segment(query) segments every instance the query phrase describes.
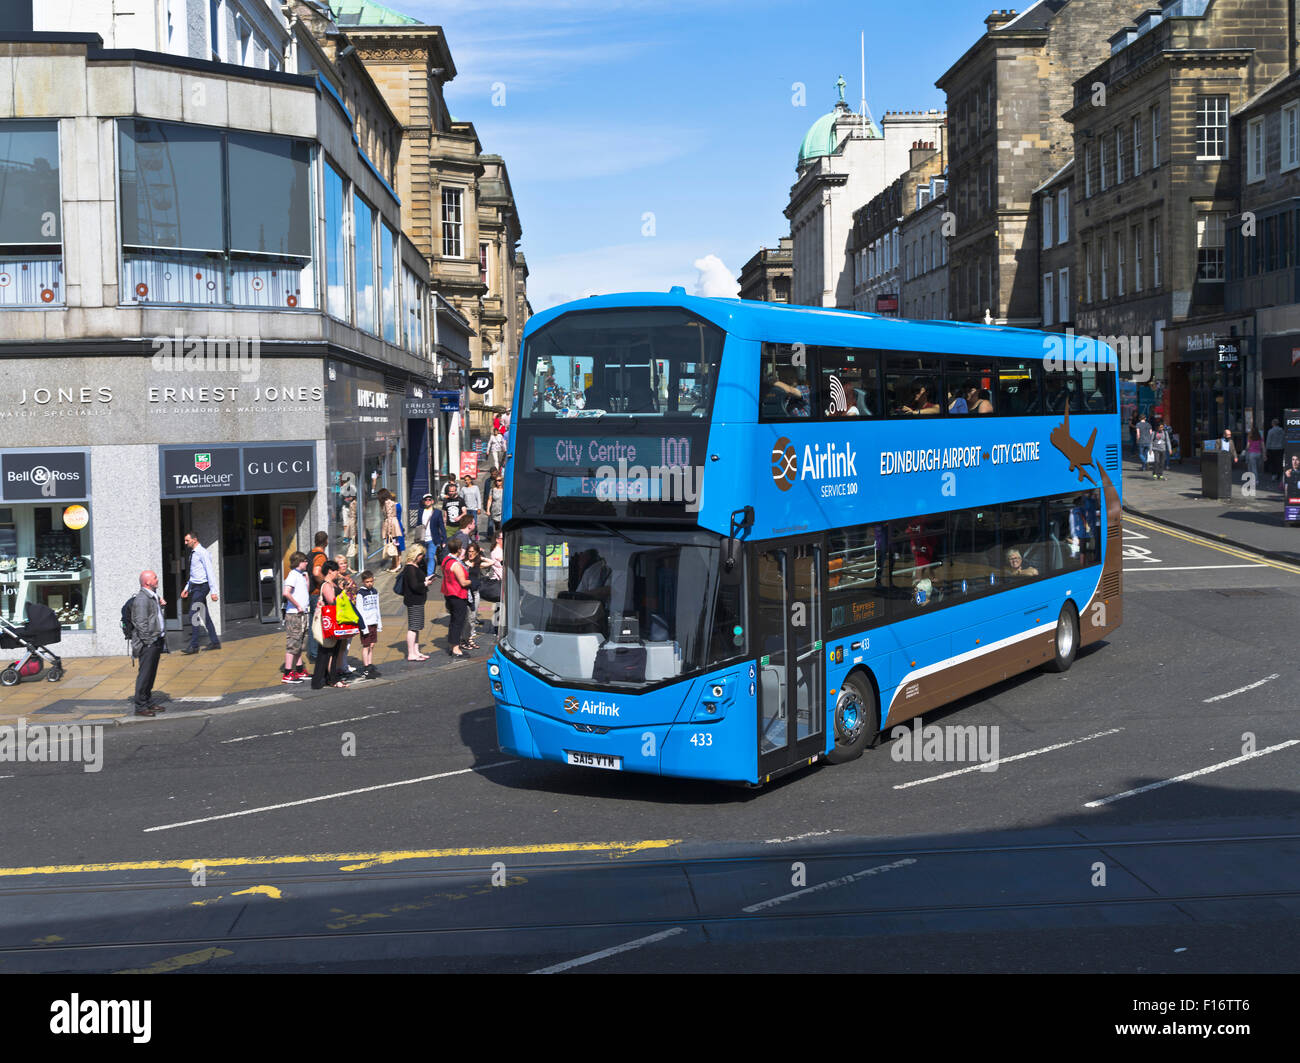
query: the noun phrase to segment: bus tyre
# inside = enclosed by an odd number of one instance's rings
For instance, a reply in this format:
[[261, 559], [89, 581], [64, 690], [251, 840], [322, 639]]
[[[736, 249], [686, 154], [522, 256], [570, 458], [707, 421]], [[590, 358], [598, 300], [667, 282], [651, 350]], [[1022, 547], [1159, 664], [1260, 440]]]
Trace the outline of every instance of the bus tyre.
[[1075, 658], [1079, 643], [1079, 624], [1078, 615], [1073, 605], [1067, 602], [1062, 608], [1058, 621], [1054, 641], [1054, 659], [1045, 666], [1048, 671], [1062, 673], [1069, 669]]
[[841, 764], [859, 757], [868, 744], [869, 737], [876, 732], [875, 721], [876, 714], [875, 699], [870, 685], [861, 675], [852, 675], [846, 678], [839, 692], [835, 706], [833, 723], [835, 744], [827, 759], [834, 764]]

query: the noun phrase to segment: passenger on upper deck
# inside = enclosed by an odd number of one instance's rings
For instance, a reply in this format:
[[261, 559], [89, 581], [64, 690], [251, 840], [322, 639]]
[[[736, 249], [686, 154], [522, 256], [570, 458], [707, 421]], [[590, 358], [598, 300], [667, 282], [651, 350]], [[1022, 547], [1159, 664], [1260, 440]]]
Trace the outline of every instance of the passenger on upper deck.
[[910, 403], [900, 406], [900, 412], [917, 415], [938, 415], [941, 411], [939, 405], [931, 398], [928, 385], [924, 382], [918, 381], [913, 385]]
[[779, 407], [786, 416], [807, 417], [811, 415], [811, 392], [808, 384], [797, 377], [794, 369], [788, 366], [782, 366], [767, 379], [763, 400], [765, 408]]

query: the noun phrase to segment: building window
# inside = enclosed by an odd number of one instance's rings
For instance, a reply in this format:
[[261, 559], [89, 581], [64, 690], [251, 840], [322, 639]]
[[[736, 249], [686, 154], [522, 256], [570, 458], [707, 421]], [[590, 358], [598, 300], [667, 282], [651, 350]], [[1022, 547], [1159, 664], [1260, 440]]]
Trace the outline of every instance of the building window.
[[1215, 95], [1199, 97], [1197, 112], [1197, 158], [1204, 160], [1213, 160], [1226, 159], [1228, 155], [1228, 95]]
[[1265, 135], [1264, 118], [1260, 117], [1250, 121], [1247, 125], [1246, 132], [1246, 141], [1247, 169], [1246, 179], [1248, 183], [1258, 182], [1264, 180], [1266, 167], [1265, 156]]
[[0, 307], [22, 306], [63, 305], [65, 301], [63, 280], [59, 135], [56, 122], [0, 121]]
[[1100, 161], [1099, 172], [1099, 187], [1102, 192], [1106, 191], [1108, 186], [1108, 180], [1107, 169], [1108, 165], [1107, 150], [1107, 140], [1103, 138], [1099, 140], [1099, 157]]
[[1207, 282], [1222, 282], [1224, 278], [1224, 233], [1226, 212], [1202, 212], [1197, 215], [1197, 280]]
[[1122, 128], [1116, 128], [1115, 133], [1116, 177], [1116, 185], [1121, 184], [1125, 179], [1125, 159], [1124, 136]]
[[1053, 275], [1049, 273], [1043, 275], [1042, 281], [1043, 285], [1042, 306], [1042, 324], [1044, 328], [1051, 328], [1054, 324], [1053, 314], [1054, 308]]
[[289, 308], [311, 308], [317, 304], [312, 235], [311, 144], [286, 138], [143, 120], [125, 120], [119, 123], [119, 192], [121, 211], [123, 302]]
[[1152, 288], [1157, 291], [1161, 286], [1161, 239], [1158, 219], [1151, 221], [1152, 265], [1151, 273], [1152, 279]]
[[1103, 303], [1108, 300], [1109, 247], [1107, 237], [1101, 237], [1100, 242], [1100, 296]]
[[443, 188], [441, 196], [442, 253], [444, 257], [455, 258], [463, 258], [463, 208], [462, 204], [463, 188]]
[[1093, 302], [1093, 264], [1090, 244], [1085, 243], [1082, 247], [1082, 256], [1085, 285], [1084, 302], [1089, 305]]
[[398, 293], [396, 287], [395, 256], [396, 233], [385, 223], [381, 222], [378, 231], [380, 242], [379, 253], [381, 286], [382, 337], [389, 343], [397, 343], [398, 311], [397, 307]]
[[489, 258], [490, 244], [482, 241], [479, 245], [479, 269], [480, 283], [490, 289]]
[[355, 239], [354, 243], [356, 328], [375, 335], [378, 317], [375, 275], [375, 226], [376, 212], [363, 198], [353, 193], [353, 213], [355, 224]]
[[1041, 246], [1045, 249], [1049, 248], [1054, 244], [1053, 233], [1053, 201], [1051, 196], [1045, 195], [1042, 200], [1042, 237]]
[[1300, 167], [1300, 147], [1297, 142], [1300, 138], [1300, 101], [1282, 108], [1280, 114], [1281, 138], [1281, 171], [1285, 172]]
[[1152, 107], [1150, 112], [1151, 122], [1151, 164], [1153, 168], [1158, 167], [1160, 163], [1161, 119], [1161, 106], [1157, 104]]
[[1142, 172], [1142, 143], [1141, 118], [1134, 116], [1131, 123], [1133, 155], [1133, 173], [1135, 177]]
[[1122, 232], [1115, 236], [1116, 258], [1116, 297], [1124, 297], [1126, 293], [1126, 267], [1125, 244]]
[[1092, 168], [1093, 158], [1091, 145], [1086, 145], [1084, 149], [1083, 164], [1084, 188], [1084, 194], [1085, 198], [1091, 198], [1092, 194]]
[[1143, 250], [1142, 227], [1139, 225], [1132, 228], [1132, 240], [1134, 263], [1134, 293], [1142, 292], [1144, 283], [1143, 272]]
[[[24, 624], [28, 604], [40, 604], [53, 611], [61, 630], [91, 630], [95, 627], [92, 573], [93, 555], [94, 507], [89, 499], [78, 497], [85, 488], [90, 462], [86, 451], [59, 450], [39, 455], [14, 453], [9, 475], [25, 477], [22, 486], [30, 485], [37, 469], [49, 472], [38, 460], [57, 456], [61, 471], [79, 478], [81, 489], [47, 479], [45, 487], [54, 489], [49, 500], [38, 502], [5, 502], [0, 530], [0, 570], [3, 574], [4, 593], [0, 598], [0, 617], [14, 625]], [[113, 607], [111, 627], [117, 629], [117, 607]], [[12, 456], [6, 454], [5, 465], [9, 468]]]
[[1073, 320], [1073, 315], [1071, 311], [1070, 300], [1069, 268], [1062, 268], [1058, 273], [1057, 281], [1058, 303], [1058, 318], [1061, 324], [1066, 324]]
[[324, 167], [324, 202], [326, 233], [325, 242], [325, 266], [326, 306], [329, 314], [343, 321], [350, 321], [347, 253], [348, 241], [347, 195], [344, 178], [327, 162]]
[[1069, 236], [1069, 204], [1070, 194], [1069, 187], [1059, 189], [1057, 196], [1057, 244], [1064, 244], [1068, 242]]
[[212, 59], [219, 62], [223, 59], [221, 43], [223, 34], [224, 8], [222, 0], [210, 0], [209, 7], [209, 45]]

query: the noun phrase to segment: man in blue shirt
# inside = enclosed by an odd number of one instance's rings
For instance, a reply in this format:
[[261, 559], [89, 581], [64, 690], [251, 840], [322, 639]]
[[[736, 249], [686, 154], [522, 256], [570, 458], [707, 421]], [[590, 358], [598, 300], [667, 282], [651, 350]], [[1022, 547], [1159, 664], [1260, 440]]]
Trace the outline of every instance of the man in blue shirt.
[[188, 552], [187, 584], [181, 595], [181, 599], [188, 599], [190, 604], [191, 638], [189, 646], [182, 651], [188, 655], [199, 651], [199, 633], [201, 624], [205, 626], [210, 641], [207, 650], [219, 650], [221, 645], [216, 633], [208, 603], [209, 594], [212, 602], [218, 601], [218, 595], [212, 591], [215, 579], [209, 552], [202, 547], [193, 533], [188, 533], [183, 540]]

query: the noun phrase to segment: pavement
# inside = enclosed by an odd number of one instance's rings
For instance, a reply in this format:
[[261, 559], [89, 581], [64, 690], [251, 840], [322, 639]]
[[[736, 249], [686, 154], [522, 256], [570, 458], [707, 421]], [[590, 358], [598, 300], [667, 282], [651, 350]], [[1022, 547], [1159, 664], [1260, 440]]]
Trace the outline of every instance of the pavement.
[[1123, 478], [1123, 507], [1126, 512], [1284, 562], [1300, 563], [1300, 526], [1288, 527], [1282, 522], [1282, 494], [1265, 472], [1254, 495], [1243, 495], [1242, 473], [1247, 467], [1244, 462], [1236, 475], [1231, 499], [1217, 500], [1202, 496], [1199, 457], [1169, 467], [1166, 480], [1154, 480], [1150, 472], [1142, 473], [1135, 458], [1125, 455]]
[[[435, 670], [468, 665], [446, 653], [448, 618], [439, 595], [430, 593], [420, 647], [430, 658], [424, 662], [406, 661], [406, 611], [400, 598], [392, 593], [392, 577], [382, 573], [377, 580], [384, 626], [372, 658], [381, 678], [356, 682], [347, 690], [311, 690], [309, 680], [293, 686], [280, 683], [285, 651], [283, 626], [246, 621], [228, 624], [220, 650], [187, 655], [180, 652], [188, 644], [189, 628], [167, 632], [169, 650], [160, 660], [152, 704], [166, 709], [154, 717], [136, 717], [131, 702], [138, 672], [124, 645], [121, 656], [65, 658], [63, 679], [48, 682], [49, 666], [38, 676], [23, 679], [14, 687], [0, 687], [0, 726], [24, 717], [43, 724], [87, 720], [108, 724], [130, 724], [234, 711], [293, 699], [325, 697], [333, 701], [346, 702], [353, 691], [426, 675]], [[480, 650], [469, 660], [483, 662], [491, 636], [491, 603], [482, 602], [479, 613]], [[352, 639], [348, 657], [353, 669], [361, 668], [360, 639]], [[58, 644], [49, 648], [58, 655]], [[200, 645], [208, 646], [205, 634]]]

